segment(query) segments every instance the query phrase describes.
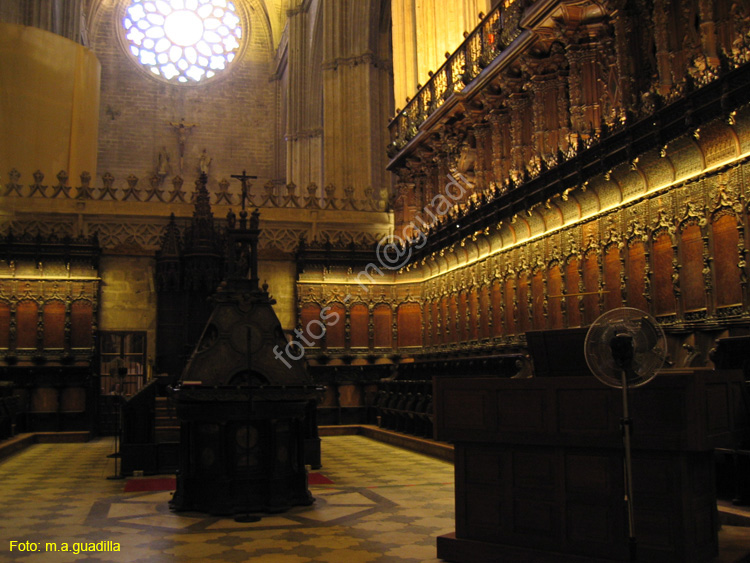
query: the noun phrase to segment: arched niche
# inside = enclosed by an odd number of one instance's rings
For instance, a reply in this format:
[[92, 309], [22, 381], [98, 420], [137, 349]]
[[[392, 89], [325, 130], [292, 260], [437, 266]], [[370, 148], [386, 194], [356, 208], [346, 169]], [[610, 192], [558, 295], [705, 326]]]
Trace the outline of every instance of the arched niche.
[[369, 309], [367, 305], [363, 303], [354, 303], [349, 307], [350, 329], [350, 348], [369, 348]]
[[449, 343], [455, 343], [459, 341], [459, 335], [458, 310], [457, 297], [455, 294], [451, 294], [447, 300], [448, 311], [447, 316], [448, 340]]
[[603, 266], [603, 273], [605, 293], [604, 296], [604, 310], [610, 310], [622, 306], [622, 294], [621, 285], [622, 265], [619, 244], [610, 244], [604, 249]]
[[321, 318], [321, 305], [314, 303], [304, 303], [300, 308], [300, 321], [301, 329], [304, 335], [305, 339], [313, 343], [313, 347], [319, 347], [321, 344], [319, 337], [322, 330], [319, 323], [323, 322]]
[[672, 315], [676, 313], [676, 305], [673, 282], [675, 274], [673, 265], [674, 253], [672, 237], [668, 231], [664, 229], [656, 232], [653, 237], [652, 246], [652, 270], [653, 281], [652, 285], [653, 305], [653, 311], [656, 316]]
[[421, 327], [422, 329], [422, 311], [419, 303], [404, 303], [399, 306], [397, 311], [398, 337], [398, 348], [411, 347], [417, 347], [422, 346]]
[[585, 296], [583, 294], [583, 318], [582, 320], [584, 324], [590, 324], [600, 315], [600, 296], [599, 292], [600, 278], [600, 274], [599, 257], [597, 251], [590, 251], [585, 254], [583, 261], [583, 284]]
[[35, 301], [26, 299], [18, 302], [16, 308], [16, 347], [20, 349], [28, 349], [37, 347], [37, 333], [38, 311], [38, 305]]
[[480, 314], [479, 307], [479, 289], [473, 286], [467, 293], [467, 309], [468, 329], [467, 340], [476, 340], [479, 338], [481, 317], [487, 314], [489, 311]]
[[713, 237], [713, 260], [715, 277], [716, 297], [716, 304], [717, 308], [741, 305], [742, 301], [741, 271], [738, 265], [740, 258], [739, 254], [740, 236], [737, 219], [733, 213], [719, 212], [714, 215], [711, 225]]
[[449, 317], [449, 300], [447, 296], [442, 296], [440, 300], [440, 308], [439, 313], [441, 330], [440, 333], [440, 338], [439, 345], [447, 344], [450, 340], [452, 333]]
[[329, 303], [325, 314], [326, 332], [326, 348], [346, 348], [346, 307], [341, 303]]
[[71, 347], [76, 348], [88, 348], [93, 346], [93, 326], [94, 316], [93, 303], [88, 300], [75, 300], [71, 306]]
[[0, 349], [7, 349], [10, 345], [10, 304], [6, 301], [0, 299]]
[[465, 290], [458, 293], [457, 304], [457, 342], [464, 342], [468, 340], [468, 321], [470, 320], [468, 316], [468, 294]]
[[389, 304], [377, 304], [373, 310], [373, 323], [374, 331], [373, 340], [375, 348], [392, 348], [393, 344], [392, 331], [392, 310]]
[[65, 303], [60, 300], [50, 300], [43, 304], [43, 324], [44, 328], [43, 339], [43, 345], [45, 349], [54, 348], [63, 348], [65, 344], [65, 324], [66, 310]]
[[691, 222], [683, 225], [680, 232], [681, 266], [679, 284], [683, 302], [683, 307], [686, 314], [694, 313], [705, 310], [707, 305], [706, 287], [704, 281], [703, 238], [700, 225]]
[[646, 287], [646, 245], [644, 241], [637, 239], [630, 241], [627, 247], [627, 305], [647, 312], [649, 311], [647, 296], [645, 295]]

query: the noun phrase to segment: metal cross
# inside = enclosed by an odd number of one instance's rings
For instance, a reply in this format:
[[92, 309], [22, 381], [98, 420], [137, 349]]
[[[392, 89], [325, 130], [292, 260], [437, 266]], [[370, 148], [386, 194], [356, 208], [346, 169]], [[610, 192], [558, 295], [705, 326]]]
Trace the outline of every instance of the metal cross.
[[255, 176], [247, 175], [244, 169], [241, 175], [231, 175], [232, 178], [239, 179], [242, 185], [242, 210], [245, 210], [246, 206], [246, 201], [248, 193], [247, 180], [252, 179], [256, 179], [259, 177]]

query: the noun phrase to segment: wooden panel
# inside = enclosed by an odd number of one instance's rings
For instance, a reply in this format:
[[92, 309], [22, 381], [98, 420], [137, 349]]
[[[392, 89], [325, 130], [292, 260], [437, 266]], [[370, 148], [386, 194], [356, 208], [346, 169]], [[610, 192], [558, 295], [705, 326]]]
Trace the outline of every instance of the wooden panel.
[[531, 328], [529, 325], [529, 308], [528, 304], [529, 288], [529, 283], [527, 275], [521, 274], [518, 278], [516, 289], [517, 299], [518, 316], [517, 318], [518, 322], [517, 333], [524, 333]]
[[0, 300], [0, 348], [9, 348], [10, 323], [10, 307], [8, 303]]
[[[575, 295], [579, 293], [580, 271], [579, 273], [580, 263], [578, 259], [573, 259], [568, 262], [566, 266], [566, 276], [565, 285], [567, 294]], [[567, 327], [576, 327], [581, 326], [581, 316], [579, 306], [579, 297], [566, 297]]]
[[604, 281], [605, 289], [604, 300], [605, 310], [617, 308], [622, 306], [621, 289], [621, 269], [620, 250], [616, 245], [612, 245], [605, 254], [604, 259]]
[[36, 348], [37, 344], [37, 334], [38, 306], [36, 302], [28, 300], [24, 300], [17, 304], [16, 312], [17, 344], [17, 348]]
[[[468, 338], [470, 340], [475, 340], [479, 338], [480, 328], [480, 319], [478, 316], [478, 303], [479, 297], [476, 289], [472, 289], [469, 293], [468, 298], [468, 321], [469, 325]], [[486, 316], [485, 312], [482, 316]]]
[[556, 329], [563, 328], [562, 315], [562, 298], [557, 296], [562, 295], [562, 275], [560, 266], [556, 265], [549, 270], [548, 275], [547, 289], [548, 293], [548, 320], [549, 328]]
[[30, 407], [31, 413], [58, 412], [58, 393], [57, 389], [49, 387], [40, 387], [33, 389], [31, 394]]
[[65, 322], [65, 305], [62, 301], [54, 300], [44, 304], [43, 309], [43, 320], [44, 324], [43, 343], [44, 348], [64, 348]]
[[539, 432], [544, 431], [546, 424], [546, 414], [549, 408], [544, 390], [508, 389], [497, 394], [498, 408], [498, 428], [501, 432], [518, 431], [534, 431]]
[[673, 251], [671, 238], [668, 233], [663, 233], [653, 241], [653, 296], [654, 312], [657, 316], [676, 313], [675, 300], [672, 281], [674, 272], [673, 265]]
[[432, 302], [425, 302], [423, 306], [423, 323], [422, 339], [425, 346], [429, 346], [432, 344], [430, 330], [430, 326], [432, 311]]
[[357, 303], [350, 306], [350, 345], [352, 348], [359, 347], [369, 347], [369, 310], [366, 304]]
[[86, 409], [86, 389], [81, 387], [68, 387], [61, 390], [60, 395], [60, 412], [84, 412]]
[[568, 493], [589, 494], [593, 493], [603, 495], [609, 494], [612, 490], [613, 481], [611, 476], [610, 457], [602, 455], [567, 453], [565, 457], [565, 488]]
[[700, 226], [696, 225], [689, 225], [681, 232], [682, 250], [682, 266], [680, 274], [680, 287], [684, 301], [685, 312], [700, 310], [706, 308], [706, 296], [703, 275], [703, 243]]
[[432, 334], [431, 345], [436, 346], [440, 344], [441, 340], [440, 310], [440, 303], [437, 301], [433, 301], [431, 305], [431, 310]]
[[362, 388], [360, 385], [351, 383], [339, 383], [338, 388], [339, 406], [344, 407], [353, 407], [364, 406], [364, 402]]
[[92, 333], [93, 319], [93, 304], [89, 301], [79, 300], [73, 302], [71, 308], [71, 346], [84, 348], [93, 346], [93, 337]]
[[458, 297], [457, 324], [457, 333], [458, 341], [465, 342], [468, 338], [468, 316], [467, 294], [462, 291]]
[[374, 346], [377, 348], [392, 348], [392, 312], [390, 306], [384, 304], [380, 304], [375, 307], [373, 311], [374, 337]]
[[300, 318], [301, 328], [307, 340], [314, 342], [315, 347], [322, 345], [319, 339], [321, 332], [321, 328], [318, 323], [321, 323], [321, 307], [316, 304], [309, 303], [302, 305], [300, 312]]
[[326, 313], [326, 346], [329, 348], [342, 348], [346, 346], [345, 337], [346, 325], [345, 321], [346, 315], [346, 310], [343, 304], [339, 303], [331, 303]]
[[440, 301], [439, 317], [440, 327], [439, 337], [438, 344], [444, 344], [448, 342], [447, 328], [448, 324], [448, 301], [447, 297], [443, 297]]
[[730, 215], [725, 215], [713, 222], [713, 252], [716, 281], [715, 287], [719, 290], [716, 294], [716, 305], [719, 307], [740, 304], [742, 300], [742, 292], [740, 282], [740, 270], [737, 265], [739, 261], [738, 251], [739, 237], [736, 219]]
[[648, 311], [648, 303], [644, 294], [645, 288], [644, 278], [646, 265], [645, 258], [645, 244], [642, 242], [635, 242], [628, 247], [627, 274], [627, 305], [644, 311]]
[[531, 287], [532, 297], [533, 328], [538, 329], [546, 328], [546, 319], [544, 313], [544, 272], [540, 270], [533, 275]]
[[448, 313], [447, 320], [448, 338], [448, 342], [453, 343], [458, 342], [458, 337], [457, 314], [458, 310], [457, 305], [457, 299], [455, 295], [450, 295], [448, 299]]
[[[480, 338], [488, 338], [491, 336], [490, 327], [490, 290], [488, 284], [481, 287], [479, 295], [479, 310], [481, 314], [480, 321]], [[502, 324], [502, 320], [500, 317], [500, 309], [495, 309], [493, 305], [492, 314], [497, 324]]]
[[599, 390], [562, 390], [558, 392], [559, 406], [558, 418], [559, 430], [563, 432], [606, 432], [612, 428], [612, 413], [613, 405], [609, 403], [612, 396], [608, 389], [603, 388]]
[[588, 254], [584, 262], [583, 272], [584, 290], [588, 295], [583, 296], [584, 313], [583, 324], [591, 324], [599, 315], [599, 295], [594, 292], [599, 292], [599, 268], [597, 255], [592, 252]]
[[516, 334], [517, 330], [516, 320], [517, 314], [515, 303], [515, 291], [516, 285], [514, 279], [509, 277], [505, 282], [504, 287], [504, 292], [502, 297], [505, 302], [505, 309], [504, 330], [505, 334]]
[[399, 306], [397, 314], [398, 328], [398, 347], [422, 346], [421, 333], [421, 306], [417, 303], [406, 303]]
[[[504, 334], [513, 334], [515, 329], [515, 325], [513, 321], [513, 293], [508, 292], [508, 287], [513, 288], [513, 281], [509, 278], [505, 283], [505, 295], [503, 292], [499, 279], [492, 283], [490, 296], [493, 312], [493, 320], [491, 336], [501, 336]], [[505, 320], [501, 317], [500, 312], [503, 308], [502, 303], [503, 298], [506, 300], [505, 307]]]

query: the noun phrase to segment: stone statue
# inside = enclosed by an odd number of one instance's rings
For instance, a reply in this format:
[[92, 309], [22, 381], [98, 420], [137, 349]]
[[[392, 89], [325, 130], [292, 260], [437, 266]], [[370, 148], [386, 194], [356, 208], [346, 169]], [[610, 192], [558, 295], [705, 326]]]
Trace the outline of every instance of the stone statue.
[[209, 157], [205, 148], [204, 148], [200, 156], [199, 161], [199, 172], [207, 175], [209, 173], [209, 169], [213, 159]]
[[169, 174], [171, 168], [170, 163], [170, 156], [165, 146], [164, 148], [163, 146], [158, 155], [157, 174], [162, 180]]

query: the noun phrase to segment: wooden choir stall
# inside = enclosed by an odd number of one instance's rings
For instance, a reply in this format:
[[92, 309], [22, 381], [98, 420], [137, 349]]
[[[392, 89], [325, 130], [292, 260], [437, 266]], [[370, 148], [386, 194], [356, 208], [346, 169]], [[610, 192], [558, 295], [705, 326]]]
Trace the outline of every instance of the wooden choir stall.
[[[620, 424], [623, 414], [622, 393], [601, 383], [578, 363], [578, 375], [517, 379], [457, 377], [435, 377], [434, 383], [436, 439], [455, 443], [456, 530], [437, 539], [437, 557], [453, 562], [601, 562], [630, 560], [626, 509], [624, 504], [623, 443]], [[648, 385], [630, 390], [630, 413], [632, 421], [633, 499], [638, 562], [710, 562], [719, 550], [713, 448], [736, 445], [747, 433], [746, 395], [742, 372], [704, 369], [662, 370]]]

